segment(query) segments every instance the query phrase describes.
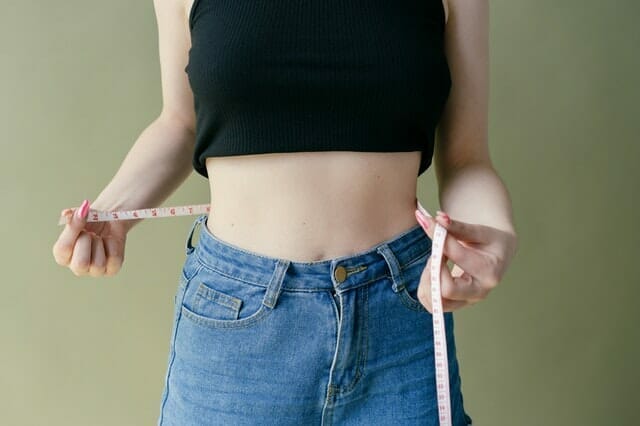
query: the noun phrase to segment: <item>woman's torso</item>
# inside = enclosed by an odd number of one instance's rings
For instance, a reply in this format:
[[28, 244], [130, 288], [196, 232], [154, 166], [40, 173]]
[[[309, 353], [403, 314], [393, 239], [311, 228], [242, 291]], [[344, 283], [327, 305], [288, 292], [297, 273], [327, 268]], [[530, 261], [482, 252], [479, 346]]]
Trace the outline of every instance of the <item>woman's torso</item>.
[[[253, 155], [212, 156], [206, 159], [211, 205], [207, 226], [215, 236], [231, 244], [261, 254], [303, 262], [309, 262], [358, 253], [400, 233], [417, 224], [415, 217], [417, 177], [421, 159], [421, 151], [377, 152], [335, 151], [328, 150], [319, 152], [276, 152]], [[193, 0], [185, 0], [186, 21], [193, 4]], [[419, 90], [426, 91], [429, 86], [425, 83]]]
[[304, 262], [315, 261], [357, 253], [388, 239], [417, 224], [414, 214], [416, 206], [416, 174], [420, 157], [420, 152], [383, 153], [339, 152], [327, 152], [277, 153], [234, 157], [209, 157], [206, 162], [209, 175], [211, 206], [207, 226], [215, 236], [229, 243], [257, 253]]

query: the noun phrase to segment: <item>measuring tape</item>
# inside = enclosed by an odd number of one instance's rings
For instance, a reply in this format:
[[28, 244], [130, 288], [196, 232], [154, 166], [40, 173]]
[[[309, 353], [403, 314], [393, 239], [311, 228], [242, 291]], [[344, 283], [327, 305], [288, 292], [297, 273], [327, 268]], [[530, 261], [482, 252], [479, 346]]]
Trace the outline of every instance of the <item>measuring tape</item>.
[[[431, 283], [431, 293], [433, 328], [434, 350], [436, 377], [437, 398], [439, 417], [440, 426], [451, 426], [451, 416], [449, 382], [449, 375], [446, 339], [441, 294], [441, 285], [440, 274], [443, 255], [444, 243], [447, 233], [446, 229], [436, 222], [432, 240], [431, 263], [430, 277]], [[417, 200], [418, 209], [427, 216], [431, 216]], [[416, 217], [421, 224], [421, 226], [423, 221], [417, 214]]]
[[[440, 426], [451, 426], [451, 418], [447, 348], [441, 294], [440, 277], [441, 263], [443, 255], [444, 241], [448, 231], [436, 222], [432, 244], [430, 277], [431, 281], [434, 351], [436, 378], [437, 400]], [[86, 220], [90, 222], [167, 217], [192, 215], [210, 213], [210, 204], [201, 204], [170, 207], [165, 207], [119, 211], [99, 211], [90, 209]], [[416, 199], [418, 208], [426, 216], [431, 216]], [[65, 216], [61, 216], [59, 225], [67, 224]], [[422, 225], [422, 219], [417, 215], [418, 220]]]
[[439, 418], [441, 426], [451, 426], [451, 416], [449, 386], [449, 374], [447, 352], [447, 348], [441, 294], [440, 290], [441, 286], [440, 275], [444, 242], [447, 233], [446, 229], [439, 224], [436, 224], [432, 242], [431, 283], [434, 347]]
[[[118, 211], [102, 211], [90, 209], [86, 219], [89, 222], [111, 221], [137, 219], [182, 216], [201, 214], [210, 212], [210, 205], [205, 204], [199, 205], [190, 205], [171, 207], [164, 207]], [[66, 220], [65, 216], [61, 216], [58, 225], [66, 225]]]

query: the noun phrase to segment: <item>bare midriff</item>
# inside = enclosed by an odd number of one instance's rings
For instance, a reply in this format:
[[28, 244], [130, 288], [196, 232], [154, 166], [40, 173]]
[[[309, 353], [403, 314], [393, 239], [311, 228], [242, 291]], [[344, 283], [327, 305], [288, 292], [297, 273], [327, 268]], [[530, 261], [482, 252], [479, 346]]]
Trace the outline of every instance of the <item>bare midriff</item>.
[[326, 151], [320, 152], [275, 153], [207, 158], [206, 163], [209, 178], [211, 210], [207, 222], [207, 228], [220, 240], [258, 254], [301, 262], [311, 262], [354, 254], [366, 250], [407, 230], [418, 223], [415, 219], [417, 176], [421, 152], [372, 152]]

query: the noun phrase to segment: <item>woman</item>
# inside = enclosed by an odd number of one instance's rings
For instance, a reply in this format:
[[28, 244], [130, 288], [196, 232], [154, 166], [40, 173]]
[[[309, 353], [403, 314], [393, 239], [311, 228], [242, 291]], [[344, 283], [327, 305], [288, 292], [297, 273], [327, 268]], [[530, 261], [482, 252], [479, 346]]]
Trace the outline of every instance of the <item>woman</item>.
[[[432, 233], [436, 221], [448, 229], [443, 255], [455, 264], [451, 271], [442, 264], [442, 293], [449, 361], [452, 424], [472, 424], [463, 406], [459, 365], [456, 356], [452, 312], [481, 300], [498, 284], [517, 247], [508, 192], [490, 163], [487, 138], [488, 80], [488, 1], [420, 0], [350, 2], [319, 0], [300, 2], [239, 0], [155, 0], [164, 105], [157, 119], [144, 130], [110, 183], [91, 205], [96, 210], [126, 210], [160, 205], [195, 170], [210, 183], [211, 213], [194, 219], [185, 243], [186, 256], [175, 297], [173, 330], [158, 425], [438, 424], [434, 371], [429, 271]], [[88, 200], [77, 211], [62, 211], [69, 219], [53, 249], [56, 261], [78, 275], [114, 275], [122, 266], [127, 233], [138, 221], [87, 223]], [[433, 155], [443, 213], [429, 219], [424, 229], [416, 219], [416, 178], [429, 167]]]

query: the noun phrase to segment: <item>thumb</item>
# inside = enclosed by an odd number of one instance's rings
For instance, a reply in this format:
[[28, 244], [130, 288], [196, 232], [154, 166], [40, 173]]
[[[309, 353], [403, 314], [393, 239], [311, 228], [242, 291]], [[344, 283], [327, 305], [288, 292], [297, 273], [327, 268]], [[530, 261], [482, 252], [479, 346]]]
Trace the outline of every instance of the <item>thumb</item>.
[[77, 233], [84, 229], [87, 223], [87, 219], [89, 211], [89, 200], [85, 199], [81, 205], [77, 208], [73, 210], [69, 210], [65, 211], [66, 223], [69, 229]]
[[89, 209], [89, 204], [88, 200], [84, 200], [80, 207], [73, 209], [67, 209], [62, 212], [66, 222], [65, 226], [54, 245], [54, 254], [59, 264], [68, 265], [71, 260], [78, 237], [82, 232], [86, 223]]

